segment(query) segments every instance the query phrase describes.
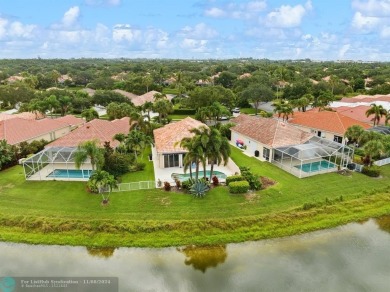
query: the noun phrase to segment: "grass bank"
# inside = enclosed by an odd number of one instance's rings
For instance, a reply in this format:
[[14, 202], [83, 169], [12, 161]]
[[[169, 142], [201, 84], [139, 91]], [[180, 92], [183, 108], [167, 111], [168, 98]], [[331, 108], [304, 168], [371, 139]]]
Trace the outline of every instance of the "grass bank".
[[[84, 183], [55, 181], [49, 182], [25, 182], [21, 166], [9, 169], [0, 173], [0, 240], [31, 243], [59, 244], [97, 246], [146, 246], [155, 247], [194, 244], [218, 244], [285, 236], [332, 227], [353, 221], [357, 221], [390, 213], [390, 167], [383, 167], [383, 178], [373, 179], [357, 173], [349, 177], [333, 173], [303, 179], [299, 179], [271, 165], [243, 155], [240, 150], [232, 148], [232, 157], [237, 164], [251, 167], [253, 172], [271, 178], [278, 183], [272, 187], [249, 195], [230, 195], [225, 187], [219, 187], [211, 190], [204, 199], [196, 199], [188, 195], [160, 190], [147, 190], [118, 193], [112, 194], [109, 207], [100, 206], [100, 198], [86, 192]], [[126, 182], [140, 177], [126, 177]]]

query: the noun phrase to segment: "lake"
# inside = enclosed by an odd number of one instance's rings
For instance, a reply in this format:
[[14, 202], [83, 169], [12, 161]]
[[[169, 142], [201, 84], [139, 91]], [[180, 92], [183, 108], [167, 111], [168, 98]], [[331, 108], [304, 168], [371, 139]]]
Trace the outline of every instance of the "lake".
[[94, 249], [83, 247], [29, 245], [0, 242], [0, 276], [23, 277], [29, 276], [72, 277], [80, 276], [91, 277], [105, 276], [119, 278], [119, 291], [337, 291], [390, 291], [390, 216], [385, 216], [378, 219], [373, 219], [360, 223], [353, 223], [333, 229], [280, 239], [205, 247], [190, 246], [177, 248], [149, 249], [141, 248]]

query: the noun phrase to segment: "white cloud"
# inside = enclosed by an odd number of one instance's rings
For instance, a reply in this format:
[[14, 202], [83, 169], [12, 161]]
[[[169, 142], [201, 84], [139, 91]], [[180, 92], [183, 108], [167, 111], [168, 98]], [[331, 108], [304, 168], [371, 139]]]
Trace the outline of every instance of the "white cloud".
[[199, 23], [193, 27], [187, 26], [182, 29], [179, 34], [180, 35], [188, 38], [197, 39], [210, 39], [216, 37], [218, 34], [218, 32], [212, 28], [208, 27], [205, 23]]
[[113, 6], [117, 6], [121, 4], [121, 0], [108, 0], [107, 2], [108, 4]]
[[181, 48], [190, 50], [193, 52], [202, 52], [206, 51], [207, 47], [206, 48], [207, 42], [207, 40], [198, 40], [186, 38], [181, 42], [180, 46]]
[[141, 30], [133, 28], [128, 24], [117, 24], [119, 25], [115, 25], [113, 31], [112, 36], [114, 41], [116, 42], [120, 42], [124, 41], [131, 42], [138, 41], [141, 36]]
[[311, 1], [307, 1], [305, 5], [295, 5], [297, 6], [283, 5], [274, 11], [270, 12], [266, 17], [265, 22], [266, 26], [271, 27], [287, 28], [296, 27], [300, 25], [304, 16], [306, 15], [308, 11], [312, 9]]
[[80, 14], [80, 10], [78, 6], [73, 6], [67, 11], [65, 13], [62, 19], [62, 23], [65, 27], [69, 27], [75, 24], [78, 20]]
[[352, 20], [352, 26], [360, 30], [371, 30], [379, 25], [381, 21], [380, 20], [379, 18], [375, 17], [368, 16], [364, 16], [361, 12], [356, 12]]
[[352, 8], [363, 13], [368, 16], [386, 16], [390, 15], [390, 1], [388, 0], [353, 0], [352, 3]]
[[207, 16], [216, 18], [220, 18], [225, 17], [239, 19], [249, 19], [257, 16], [260, 12], [265, 10], [267, 6], [265, 1], [249, 1], [251, 2], [238, 4], [235, 2], [230, 2], [226, 4], [219, 7], [214, 6], [205, 10], [204, 13]]
[[20, 22], [13, 22], [9, 27], [9, 32], [10, 36], [20, 37], [25, 38], [32, 38], [34, 34], [34, 30], [35, 30], [37, 26], [35, 25], [25, 25]]
[[340, 49], [338, 53], [338, 55], [339, 59], [343, 59], [345, 58], [345, 54], [350, 50], [351, 46], [351, 44], [344, 44]]
[[222, 17], [224, 17], [226, 14], [222, 9], [215, 7], [208, 9], [205, 11], [205, 15], [208, 16], [217, 18]]
[[384, 26], [386, 27], [383, 27], [380, 33], [381, 38], [390, 38], [390, 27], [388, 26]]
[[0, 18], [0, 39], [6, 36], [7, 30], [8, 20], [3, 18]]

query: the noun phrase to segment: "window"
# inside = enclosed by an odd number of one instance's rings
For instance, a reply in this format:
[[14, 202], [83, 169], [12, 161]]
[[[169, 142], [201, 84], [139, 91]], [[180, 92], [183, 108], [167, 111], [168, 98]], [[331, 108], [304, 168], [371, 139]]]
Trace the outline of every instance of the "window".
[[164, 155], [164, 166], [165, 168], [170, 167], [178, 167], [179, 165], [179, 154], [167, 154], [169, 155]]
[[334, 136], [334, 141], [340, 143], [341, 145], [342, 141], [343, 138], [339, 136], [335, 135]]
[[263, 147], [263, 158], [266, 158], [264, 159], [269, 160], [270, 153], [270, 149]]

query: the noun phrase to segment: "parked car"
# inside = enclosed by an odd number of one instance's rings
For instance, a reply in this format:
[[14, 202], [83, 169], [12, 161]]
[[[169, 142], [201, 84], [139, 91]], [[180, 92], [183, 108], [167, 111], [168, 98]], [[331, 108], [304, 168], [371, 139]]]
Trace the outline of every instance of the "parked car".
[[235, 108], [233, 108], [232, 111], [234, 113], [240, 113], [240, 109], [237, 107]]

